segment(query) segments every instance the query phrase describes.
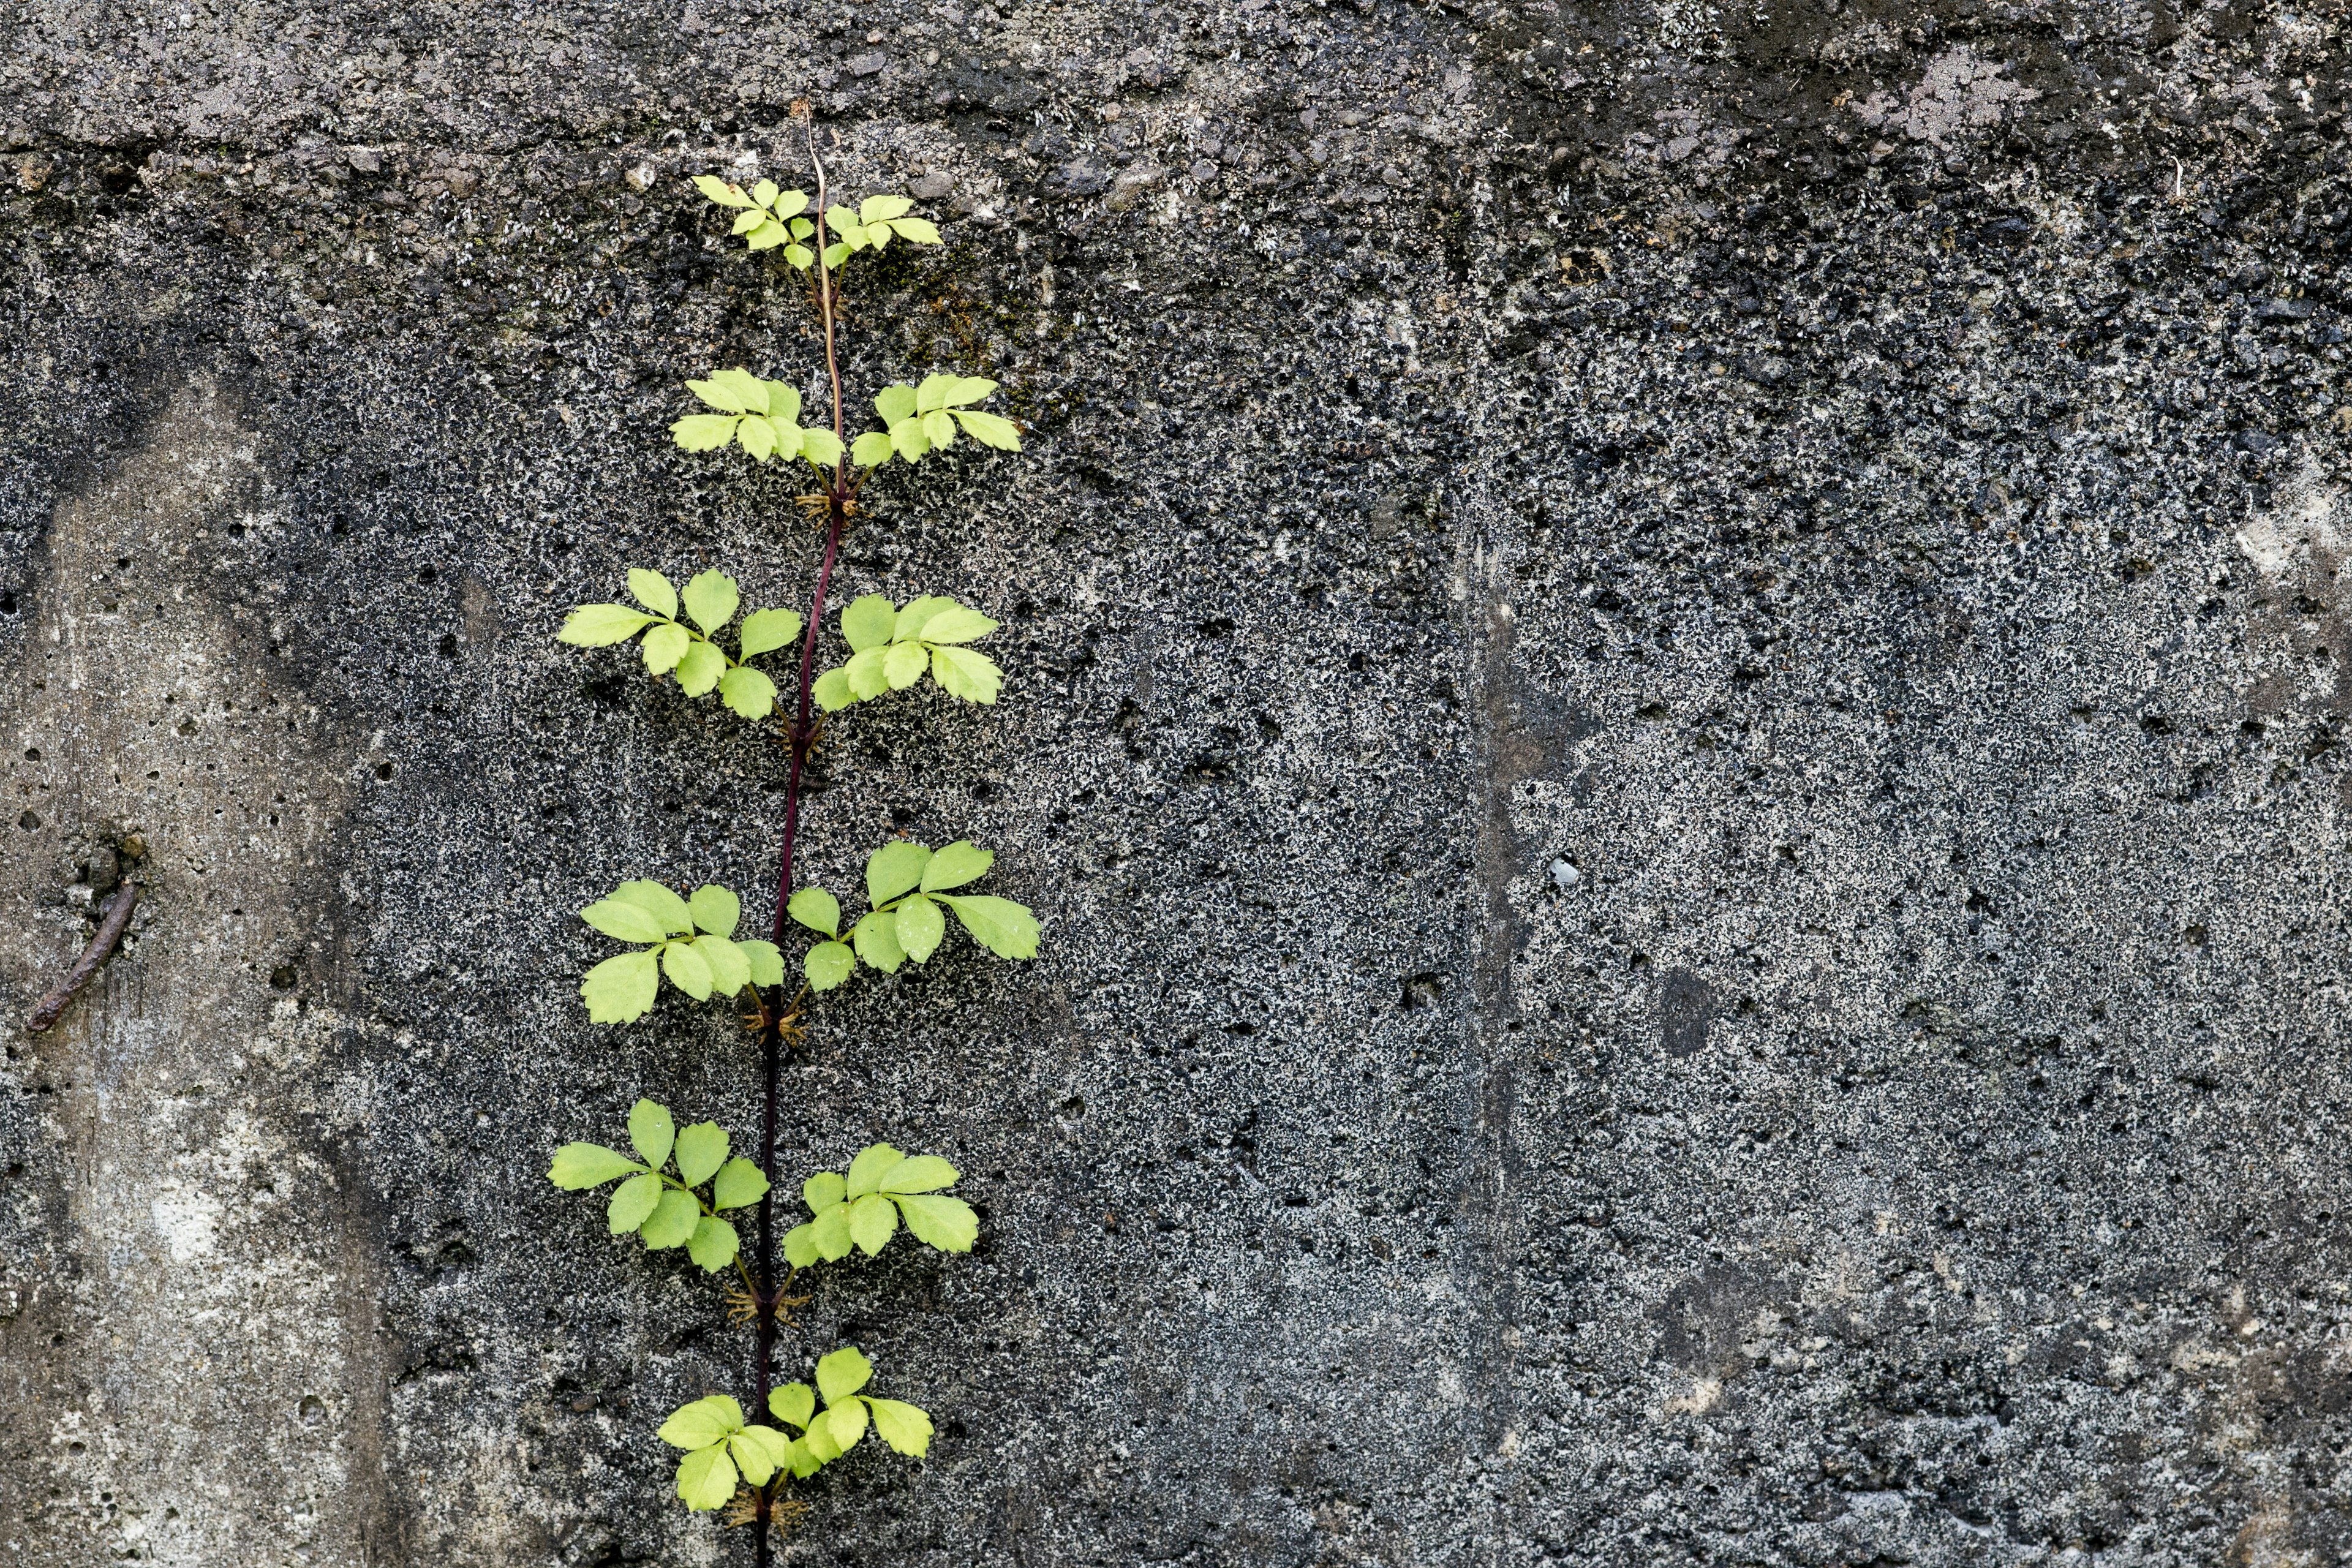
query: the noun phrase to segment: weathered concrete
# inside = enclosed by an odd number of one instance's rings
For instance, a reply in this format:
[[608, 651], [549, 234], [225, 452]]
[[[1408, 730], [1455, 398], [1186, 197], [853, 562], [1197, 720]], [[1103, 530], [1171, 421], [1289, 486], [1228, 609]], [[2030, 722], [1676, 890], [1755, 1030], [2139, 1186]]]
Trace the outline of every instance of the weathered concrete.
[[973, 1258], [840, 1268], [803, 1315], [810, 1350], [853, 1339], [942, 1426], [928, 1465], [868, 1455], [824, 1474], [793, 1561], [913, 1563], [2325, 1563], [2352, 1552], [2341, 1098], [2345, 463], [2345, 20], [2332, 8], [1927, 5], [714, 5], [686, 15], [450, 5], [20, 8], [0, 56], [0, 246], [10, 353], [0, 374], [0, 739], [6, 746], [0, 1000], [17, 1016], [84, 942], [127, 835], [152, 891], [129, 945], [54, 1034], [8, 1038], [0, 1264], [0, 1565], [714, 1563], [741, 1548], [669, 1502], [659, 1415], [744, 1373], [706, 1281], [607, 1239], [595, 1207], [540, 1180], [552, 1143], [610, 1136], [639, 1092], [749, 1130], [756, 1062], [731, 1021], [676, 1006], [620, 1030], [587, 1026], [571, 989], [602, 946], [568, 912], [625, 875], [764, 883], [782, 773], [773, 742], [550, 635], [630, 564], [735, 570], [758, 604], [804, 594], [814, 550], [784, 481], [667, 448], [683, 376], [736, 362], [814, 386], [806, 312], [789, 275], [724, 243], [687, 174], [801, 170], [787, 105], [812, 95], [845, 184], [923, 194], [950, 245], [869, 279], [851, 338], [859, 385], [937, 365], [1000, 376], [1031, 451], [927, 468], [852, 539], [848, 590], [969, 591], [1006, 621], [998, 710], [911, 700], [835, 724], [810, 816], [812, 868], [838, 883], [890, 826], [1001, 846], [1005, 886], [1047, 920], [1035, 964], [945, 960], [831, 1007], [790, 1085], [795, 1170], [886, 1134], [962, 1164], [986, 1229]]

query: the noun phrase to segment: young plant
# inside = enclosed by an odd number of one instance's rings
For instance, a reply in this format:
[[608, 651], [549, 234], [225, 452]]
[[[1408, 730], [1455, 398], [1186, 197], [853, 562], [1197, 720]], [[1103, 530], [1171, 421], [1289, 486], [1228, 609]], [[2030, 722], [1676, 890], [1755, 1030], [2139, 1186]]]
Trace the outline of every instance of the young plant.
[[[635, 603], [579, 605], [565, 621], [560, 640], [588, 648], [639, 640], [646, 670], [756, 721], [782, 707], [787, 754], [772, 922], [767, 940], [737, 940], [740, 900], [716, 885], [683, 896], [655, 881], [629, 881], [580, 912], [599, 931], [633, 948], [590, 969], [581, 991], [594, 1022], [630, 1022], [652, 1010], [664, 979], [696, 1000], [744, 994], [751, 1001], [765, 1091], [757, 1161], [737, 1155], [715, 1121], [678, 1130], [664, 1107], [641, 1100], [630, 1115], [631, 1156], [600, 1145], [574, 1142], [556, 1151], [548, 1173], [555, 1186], [581, 1191], [617, 1183], [606, 1205], [608, 1230], [638, 1236], [650, 1251], [681, 1247], [708, 1270], [737, 1269], [736, 1315], [754, 1327], [749, 1402], [798, 1435], [749, 1422], [734, 1396], [714, 1394], [677, 1408], [657, 1436], [681, 1451], [677, 1489], [688, 1507], [753, 1526], [753, 1563], [771, 1563], [772, 1531], [808, 1511], [783, 1489], [855, 1447], [869, 1426], [901, 1455], [927, 1454], [933, 1423], [916, 1406], [864, 1394], [872, 1367], [853, 1346], [818, 1362], [815, 1384], [772, 1383], [777, 1331], [803, 1299], [787, 1294], [799, 1269], [881, 1249], [900, 1228], [940, 1252], [969, 1252], [979, 1232], [971, 1206], [942, 1191], [959, 1179], [952, 1164], [878, 1143], [861, 1151], [845, 1173], [819, 1173], [802, 1186], [813, 1217], [789, 1233], [778, 1259], [774, 1219], [780, 1068], [786, 1043], [806, 1039], [805, 1008], [865, 963], [886, 973], [935, 955], [950, 913], [998, 957], [1031, 958], [1039, 947], [1036, 917], [1006, 899], [955, 893], [990, 869], [993, 856], [971, 845], [887, 844], [867, 862], [868, 910], [845, 942], [838, 901], [821, 889], [793, 887], [803, 778], [817, 733], [816, 715], [915, 685], [926, 671], [950, 697], [992, 704], [1004, 679], [994, 662], [966, 645], [998, 629], [992, 618], [943, 595], [919, 597], [900, 607], [879, 593], [853, 601], [839, 619], [849, 657], [820, 679], [815, 664], [833, 573], [866, 484], [892, 459], [916, 464], [968, 437], [983, 450], [1018, 451], [1019, 427], [975, 406], [998, 391], [995, 381], [943, 371], [883, 388], [873, 399], [882, 429], [850, 432], [841, 368], [840, 280], [853, 257], [898, 242], [935, 246], [941, 237], [904, 195], [876, 195], [851, 207], [834, 204], [811, 124], [807, 139], [816, 193], [698, 176], [696, 189], [734, 216], [733, 233], [807, 275], [822, 332], [829, 421], [803, 426], [800, 390], [738, 367], [687, 384], [702, 406], [670, 426], [685, 451], [808, 461], [821, 488], [798, 502], [824, 524], [806, 614], [763, 609], [742, 619], [732, 656], [718, 640], [740, 606], [735, 579], [706, 570], [679, 593], [656, 571], [629, 572]], [[803, 963], [807, 984], [787, 997], [780, 947], [789, 918], [825, 937]], [[751, 661], [799, 639], [801, 657], [791, 701]], [[756, 1239], [747, 1250], [729, 1215], [756, 1210]]]

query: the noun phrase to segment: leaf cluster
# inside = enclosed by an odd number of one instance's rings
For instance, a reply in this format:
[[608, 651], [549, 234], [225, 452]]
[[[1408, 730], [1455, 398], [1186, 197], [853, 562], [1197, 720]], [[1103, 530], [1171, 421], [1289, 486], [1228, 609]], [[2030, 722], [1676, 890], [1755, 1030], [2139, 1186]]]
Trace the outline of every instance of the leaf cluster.
[[[720, 1212], [756, 1205], [769, 1190], [769, 1182], [756, 1163], [730, 1154], [729, 1134], [714, 1121], [677, 1129], [671, 1111], [656, 1102], [640, 1099], [630, 1111], [627, 1130], [637, 1159], [590, 1142], [568, 1143], [556, 1151], [547, 1176], [560, 1189], [586, 1190], [625, 1176], [608, 1202], [608, 1229], [614, 1235], [636, 1233], [649, 1251], [684, 1246], [695, 1262], [713, 1273], [734, 1264], [740, 1250], [739, 1234]], [[708, 1184], [708, 1197], [696, 1191]]]
[[839, 622], [842, 634], [853, 651], [851, 659], [817, 678], [811, 692], [827, 712], [916, 684], [927, 669], [940, 687], [961, 700], [989, 705], [996, 701], [1003, 680], [1001, 668], [986, 656], [961, 645], [998, 630], [1001, 623], [940, 595], [919, 597], [898, 609], [887, 595], [876, 594], [860, 597], [841, 608]]
[[1032, 910], [1003, 897], [949, 894], [989, 871], [995, 855], [962, 840], [936, 850], [911, 841], [893, 841], [870, 855], [865, 872], [870, 908], [844, 941], [840, 901], [818, 886], [801, 889], [787, 901], [787, 913], [798, 923], [827, 938], [804, 955], [803, 973], [812, 989], [824, 992], [851, 978], [857, 960], [886, 973], [894, 973], [906, 962], [927, 963], [945, 936], [944, 905], [976, 942], [1002, 959], [1034, 959], [1041, 931]]
[[715, 689], [729, 708], [746, 719], [763, 719], [773, 710], [778, 690], [771, 678], [746, 661], [788, 645], [803, 631], [800, 613], [782, 608], [760, 610], [746, 616], [738, 630], [739, 655], [731, 658], [714, 639], [740, 608], [740, 595], [735, 578], [710, 569], [699, 574], [687, 584], [682, 603], [694, 626], [678, 621], [680, 596], [665, 574], [634, 567], [627, 573], [630, 590], [644, 610], [613, 603], [575, 606], [558, 633], [560, 642], [588, 647], [613, 646], [644, 634], [641, 649], [647, 670], [656, 678], [673, 671], [684, 694], [698, 698]]
[[978, 1218], [968, 1204], [940, 1193], [961, 1179], [956, 1167], [935, 1156], [907, 1156], [887, 1143], [876, 1143], [858, 1152], [846, 1173], [821, 1172], [805, 1181], [801, 1193], [814, 1217], [787, 1232], [782, 1240], [786, 1260], [796, 1268], [845, 1258], [854, 1246], [870, 1258], [878, 1254], [902, 1224], [918, 1242], [941, 1252], [969, 1253], [977, 1239]]
[[[803, 1434], [794, 1440], [791, 1466], [795, 1477], [804, 1478], [857, 1446], [869, 1424], [887, 1445], [902, 1456], [923, 1458], [935, 1429], [928, 1413], [911, 1404], [868, 1395], [861, 1392], [872, 1380], [872, 1364], [856, 1346], [846, 1346], [827, 1354], [816, 1363], [814, 1390], [799, 1382], [772, 1389], [768, 1400], [771, 1415]], [[826, 1407], [821, 1414], [814, 1408], [820, 1394]]]
[[611, 895], [580, 910], [583, 920], [604, 935], [646, 946], [599, 963], [584, 977], [580, 992], [593, 1022], [632, 1022], [653, 1008], [661, 975], [698, 1002], [714, 994], [733, 995], [751, 984], [764, 988], [782, 983], [782, 954], [771, 942], [730, 940], [740, 920], [740, 900], [727, 889], [705, 884], [686, 899], [657, 881], [640, 880], [622, 883]]
[[677, 1493], [692, 1511], [718, 1510], [735, 1496], [740, 1479], [762, 1487], [780, 1470], [789, 1468], [799, 1442], [773, 1427], [747, 1424], [740, 1405], [731, 1397], [713, 1394], [681, 1406], [666, 1420], [656, 1435], [671, 1446], [687, 1450], [677, 1470]]
[[[783, 246], [785, 260], [800, 270], [807, 271], [816, 258], [804, 242], [815, 235], [817, 225], [804, 215], [811, 202], [804, 191], [782, 189], [762, 178], [748, 189], [704, 174], [694, 179], [695, 187], [714, 204], [739, 211], [731, 233], [746, 237], [747, 247], [754, 252]], [[884, 250], [894, 237], [922, 246], [941, 243], [937, 227], [928, 220], [908, 216], [913, 202], [902, 195], [867, 197], [855, 211], [838, 204], [824, 210], [824, 223], [833, 237], [824, 248], [824, 265], [837, 271], [850, 256], [862, 249]]]
[[838, 437], [829, 429], [799, 426], [802, 400], [799, 390], [781, 383], [759, 378], [740, 368], [719, 371], [705, 381], [688, 380], [687, 387], [717, 413], [688, 416], [669, 426], [676, 444], [690, 453], [719, 449], [733, 440], [755, 459], [763, 463], [774, 456], [804, 458], [822, 471], [837, 466], [843, 450]]
[[908, 463], [918, 462], [931, 450], [947, 448], [955, 441], [958, 426], [981, 445], [1004, 450], [1020, 450], [1019, 428], [1007, 419], [964, 406], [993, 395], [999, 384], [987, 378], [933, 374], [915, 387], [898, 383], [883, 389], [873, 401], [887, 430], [863, 434], [851, 445], [852, 460], [861, 467], [877, 467], [895, 455]]

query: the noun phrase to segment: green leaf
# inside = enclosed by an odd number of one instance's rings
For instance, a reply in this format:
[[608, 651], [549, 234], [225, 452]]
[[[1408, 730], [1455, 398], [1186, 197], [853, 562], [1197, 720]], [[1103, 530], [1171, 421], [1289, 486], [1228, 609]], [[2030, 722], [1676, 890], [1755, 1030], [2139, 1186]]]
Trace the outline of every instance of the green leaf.
[[677, 1408], [657, 1431], [656, 1436], [670, 1446], [685, 1449], [699, 1449], [717, 1444], [743, 1428], [746, 1420], [739, 1404], [728, 1395], [711, 1394]]
[[740, 211], [730, 228], [730, 236], [739, 237], [772, 223], [772, 219], [768, 214], [756, 208]]
[[997, 449], [1017, 451], [1021, 449], [1019, 428], [1012, 421], [992, 414], [958, 409], [953, 416], [967, 434], [981, 444]]
[[845, 668], [836, 668], [823, 674], [813, 683], [812, 695], [824, 710], [833, 713], [859, 700], [848, 680]]
[[769, 1189], [771, 1184], [756, 1163], [740, 1155], [728, 1160], [720, 1168], [713, 1183], [712, 1207], [721, 1210], [745, 1207], [758, 1203]]
[[870, 226], [881, 221], [898, 218], [911, 210], [912, 201], [902, 195], [879, 195], [867, 198], [860, 203], [856, 217], [861, 225]]
[[843, 1202], [847, 1194], [845, 1180], [841, 1173], [834, 1172], [819, 1172], [808, 1178], [803, 1184], [802, 1196], [803, 1203], [814, 1214]]
[[764, 673], [756, 669], [739, 667], [728, 670], [718, 681], [718, 690], [724, 703], [740, 716], [754, 721], [767, 717], [773, 710], [777, 691], [774, 682]]
[[836, 941], [818, 944], [808, 952], [803, 962], [804, 977], [813, 989], [821, 992], [835, 988], [850, 978], [856, 967], [851, 946]]
[[675, 443], [683, 449], [691, 452], [703, 452], [718, 449], [732, 440], [739, 416], [724, 415], [696, 415], [683, 417], [669, 426]]
[[890, 600], [883, 595], [870, 593], [844, 606], [840, 615], [840, 626], [844, 637], [853, 649], [861, 652], [887, 645], [891, 639], [896, 622], [896, 610]]
[[583, 921], [599, 932], [621, 941], [638, 942], [662, 942], [668, 933], [656, 917], [637, 904], [616, 899], [597, 900], [579, 911]]
[[833, 1447], [842, 1453], [845, 1453], [855, 1447], [864, 1435], [869, 1419], [863, 1399], [846, 1399], [832, 1406], [813, 1421], [813, 1430], [821, 1427]]
[[819, 1256], [826, 1261], [836, 1261], [847, 1255], [853, 1246], [848, 1225], [851, 1205], [841, 1202], [819, 1212], [812, 1223], [812, 1237]]
[[698, 191], [713, 203], [731, 208], [751, 206], [752, 203], [737, 188], [709, 174], [694, 176], [692, 183]]
[[728, 1439], [728, 1449], [744, 1479], [754, 1487], [764, 1486], [779, 1468], [784, 1467], [791, 1441], [771, 1428], [753, 1426]]
[[564, 1190], [584, 1190], [625, 1174], [643, 1172], [644, 1167], [617, 1152], [598, 1144], [582, 1142], [564, 1144], [554, 1152], [548, 1175], [552, 1184]]
[[756, 460], [764, 462], [774, 455], [778, 443], [776, 427], [767, 417], [753, 416], [740, 419], [737, 430], [738, 441], [746, 452]]
[[896, 1452], [908, 1457], [923, 1458], [935, 1430], [928, 1413], [912, 1405], [890, 1399], [869, 1397], [866, 1400], [877, 1436]]
[[805, 1438], [797, 1438], [790, 1446], [788, 1462], [794, 1478], [804, 1479], [817, 1472], [825, 1462], [814, 1453]]
[[857, 227], [857, 219], [852, 210], [839, 204], [835, 204], [825, 208], [823, 216], [824, 223], [837, 234]]
[[927, 620], [920, 630], [921, 641], [935, 645], [950, 645], [960, 644], [988, 635], [1000, 627], [1000, 624], [979, 611], [958, 605], [943, 611]]
[[673, 1152], [679, 1177], [689, 1186], [699, 1185], [713, 1176], [728, 1158], [730, 1140], [726, 1131], [714, 1121], [693, 1124], [677, 1131]]
[[660, 922], [666, 933], [683, 933], [692, 930], [692, 919], [687, 901], [664, 884], [648, 879], [638, 879], [620, 884], [609, 897], [613, 900], [634, 904], [647, 910]]
[[771, 180], [762, 178], [754, 184], [749, 193], [754, 202], [763, 208], [770, 206], [780, 194], [778, 186]]
[[885, 223], [867, 226], [862, 226], [857, 232], [860, 242], [878, 252], [886, 248], [892, 234], [890, 225]]
[[796, 891], [787, 902], [787, 914], [796, 922], [830, 937], [838, 935], [841, 911], [837, 899], [827, 890], [818, 887], [808, 887]]
[[837, 270], [850, 255], [850, 248], [846, 244], [838, 241], [826, 245], [822, 254], [823, 264], [828, 268]]
[[740, 658], [747, 659], [787, 645], [799, 637], [803, 624], [800, 614], [794, 610], [772, 608], [755, 612], [746, 617], [740, 630]]
[[932, 647], [932, 678], [950, 695], [965, 700], [984, 704], [995, 703], [1002, 688], [1002, 670], [990, 658], [974, 650], [949, 645]]
[[675, 1138], [675, 1123], [671, 1113], [664, 1105], [641, 1098], [632, 1107], [628, 1120], [628, 1129], [633, 1148], [650, 1168], [658, 1171], [668, 1159]]
[[705, 570], [688, 582], [683, 595], [683, 605], [689, 616], [707, 633], [713, 632], [733, 618], [740, 605], [740, 594], [735, 578], [713, 570]]
[[706, 884], [697, 888], [688, 901], [688, 913], [694, 926], [704, 931], [721, 937], [730, 936], [739, 922], [740, 914], [740, 900], [730, 889], [717, 885]]
[[737, 942], [736, 945], [749, 964], [751, 983], [755, 986], [765, 989], [782, 984], [784, 973], [782, 954], [774, 943], [764, 940]]
[[673, 668], [694, 645], [694, 639], [686, 627], [671, 623], [665, 623], [655, 626], [646, 634], [641, 646], [645, 665], [650, 674], [658, 676]]
[[979, 1226], [975, 1212], [961, 1199], [940, 1195], [907, 1195], [895, 1197], [909, 1233], [919, 1241], [939, 1251], [957, 1253], [969, 1252], [976, 1241]]
[[932, 856], [928, 847], [908, 841], [894, 839], [870, 855], [866, 869], [866, 883], [870, 903], [877, 908], [919, 885]]
[[844, 1193], [847, 1199], [857, 1199], [878, 1191], [882, 1178], [906, 1157], [887, 1142], [877, 1142], [864, 1149], [855, 1157], [845, 1177]]
[[697, 697], [706, 694], [716, 686], [728, 669], [726, 658], [714, 645], [708, 641], [694, 641], [677, 663], [675, 673], [681, 691], [688, 696]]
[[951, 446], [956, 437], [956, 424], [946, 411], [936, 410], [923, 415], [922, 426], [924, 436], [935, 448], [944, 449]]
[[610, 958], [592, 968], [584, 977], [579, 992], [593, 1023], [630, 1022], [652, 1009], [659, 984], [656, 954], [648, 949]]
[[684, 1245], [693, 1235], [700, 1216], [698, 1205], [691, 1195], [671, 1187], [664, 1192], [651, 1216], [645, 1222], [640, 1234], [648, 1250], [665, 1249]]
[[807, 1384], [794, 1383], [772, 1389], [768, 1397], [770, 1412], [778, 1419], [795, 1428], [807, 1426], [815, 1408], [814, 1394]]
[[891, 436], [895, 448], [904, 459], [909, 462], [918, 462], [929, 451], [930, 444], [919, 419], [910, 419], [892, 426]]
[[608, 1204], [607, 1218], [609, 1231], [616, 1236], [638, 1231], [657, 1206], [665, 1188], [659, 1177], [648, 1172], [623, 1183], [615, 1188]]
[[665, 619], [674, 619], [678, 609], [675, 589], [662, 574], [648, 569], [634, 568], [627, 572], [627, 580], [631, 594], [645, 606]]
[[805, 246], [798, 243], [792, 243], [785, 247], [784, 256], [788, 262], [796, 268], [804, 272], [809, 269], [814, 258], [814, 253]]
[[772, 221], [763, 221], [751, 235], [747, 241], [747, 249], [754, 252], [772, 248], [785, 242], [788, 236], [784, 226]]
[[893, 633], [893, 641], [903, 644], [916, 641], [929, 623], [944, 613], [958, 607], [953, 599], [939, 595], [923, 595], [910, 601], [899, 610]]
[[938, 229], [930, 221], [917, 217], [902, 217], [892, 220], [891, 226], [898, 236], [917, 244], [934, 245], [941, 243], [941, 237]]
[[723, 1445], [706, 1447], [687, 1455], [677, 1466], [677, 1492], [691, 1511], [709, 1511], [722, 1507], [735, 1496], [739, 1482], [738, 1471]]
[[973, 938], [998, 956], [1010, 959], [1030, 959], [1036, 955], [1040, 929], [1032, 910], [1011, 900], [996, 897], [941, 894], [940, 900], [950, 906]]
[[839, 463], [843, 451], [842, 443], [830, 430], [809, 428], [803, 430], [802, 455], [820, 469], [835, 469]]
[[661, 950], [663, 970], [673, 984], [698, 1001], [707, 1001], [712, 994], [714, 978], [705, 958], [688, 942], [674, 942]]
[[889, 1168], [879, 1179], [877, 1191], [900, 1195], [929, 1193], [955, 1184], [961, 1177], [957, 1169], [946, 1161], [935, 1156], [909, 1156]]
[[897, 940], [895, 911], [870, 911], [857, 922], [851, 936], [856, 955], [870, 966], [886, 973], [895, 973], [904, 962], [905, 955]]
[[897, 935], [900, 946], [910, 959], [919, 963], [926, 963], [937, 949], [945, 933], [944, 916], [937, 904], [918, 892], [908, 895], [897, 909]]
[[894, 384], [878, 393], [874, 401], [875, 407], [887, 425], [894, 426], [912, 416], [917, 411], [918, 395], [915, 388], [902, 384]]
[[763, 415], [771, 412], [767, 383], [740, 367], [714, 373], [708, 382], [687, 384], [714, 406], [729, 412], [746, 412]]
[[915, 407], [918, 412], [926, 413], [944, 408], [962, 378], [949, 374], [935, 373], [927, 376], [917, 387]]
[[620, 605], [600, 604], [577, 606], [571, 612], [558, 634], [558, 641], [580, 647], [604, 647], [625, 641], [653, 623], [655, 617]]
[[820, 1415], [813, 1419], [810, 1428], [799, 1442], [817, 1466], [841, 1458], [842, 1449], [832, 1441], [825, 1417]]
[[815, 1231], [814, 1224], [803, 1224], [789, 1230], [782, 1240], [786, 1261], [795, 1268], [809, 1268], [821, 1259], [814, 1237]]
[[980, 848], [968, 840], [960, 840], [936, 850], [923, 873], [919, 888], [926, 893], [963, 886], [985, 874], [993, 864], [993, 852]]
[[856, 654], [842, 668], [844, 679], [854, 697], [860, 700], [878, 696], [888, 689], [886, 662], [888, 647], [867, 648]]
[[929, 662], [925, 649], [919, 644], [894, 643], [882, 652], [884, 677], [891, 689], [905, 689], [920, 679]]
[[[810, 200], [805, 193], [797, 189], [782, 191], [771, 205], [772, 209], [779, 218], [791, 218], [806, 209]], [[796, 231], [803, 226], [795, 224]]]
[[878, 1254], [898, 1227], [898, 1214], [890, 1200], [878, 1194], [868, 1194], [851, 1205], [849, 1224], [852, 1241], [869, 1257]]
[[725, 1220], [711, 1216], [704, 1216], [698, 1219], [687, 1245], [691, 1260], [709, 1272], [719, 1272], [735, 1261], [740, 1248], [740, 1238], [732, 1225]]
[[748, 959], [737, 944], [724, 937], [706, 934], [696, 939], [692, 946], [710, 971], [714, 995], [733, 996], [751, 984], [751, 972]]
[[856, 1346], [846, 1346], [820, 1358], [815, 1370], [816, 1388], [829, 1407], [858, 1393], [870, 1382], [873, 1370], [870, 1363]]
[[874, 467], [888, 460], [894, 450], [890, 437], [887, 432], [869, 431], [856, 437], [850, 448], [852, 462], [860, 467]]

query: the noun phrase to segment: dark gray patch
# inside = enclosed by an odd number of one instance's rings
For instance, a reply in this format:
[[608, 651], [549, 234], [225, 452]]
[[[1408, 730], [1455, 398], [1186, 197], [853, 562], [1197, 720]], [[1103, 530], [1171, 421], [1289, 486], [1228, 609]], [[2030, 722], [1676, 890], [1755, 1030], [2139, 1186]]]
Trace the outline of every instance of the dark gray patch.
[[1705, 1047], [1717, 1004], [1713, 989], [1694, 973], [1680, 969], [1667, 972], [1661, 982], [1659, 1006], [1663, 1046], [1667, 1054], [1679, 1058], [1690, 1056]]

